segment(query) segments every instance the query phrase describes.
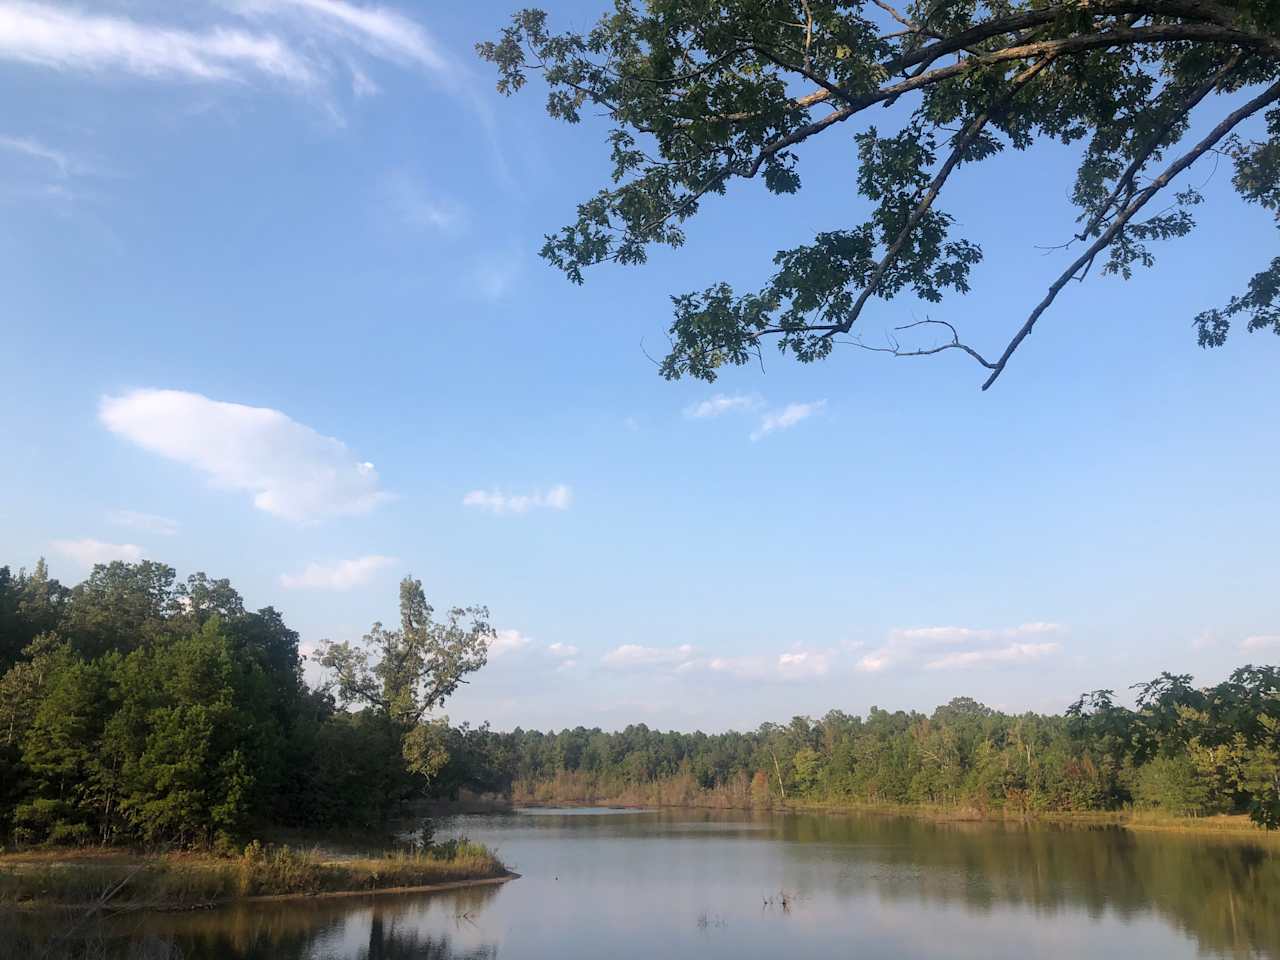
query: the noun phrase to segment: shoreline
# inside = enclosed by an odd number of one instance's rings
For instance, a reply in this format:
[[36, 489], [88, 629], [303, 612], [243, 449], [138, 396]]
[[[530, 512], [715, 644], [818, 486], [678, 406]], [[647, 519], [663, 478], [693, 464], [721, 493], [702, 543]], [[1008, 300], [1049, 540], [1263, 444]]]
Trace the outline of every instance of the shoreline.
[[522, 874], [512, 871], [508, 871], [502, 875], [442, 882], [423, 885], [391, 887], [356, 890], [339, 890], [310, 893], [304, 892], [256, 895], [226, 900], [212, 905], [216, 907], [241, 903], [286, 901], [301, 899], [324, 899], [440, 892], [489, 885], [499, 885], [521, 878]]
[[451, 857], [408, 855], [323, 860], [317, 853], [283, 848], [234, 858], [194, 853], [145, 854], [107, 848], [72, 850], [30, 850], [0, 856], [0, 912], [72, 911], [110, 914], [137, 911], [175, 912], [212, 909], [242, 903], [437, 892], [504, 883], [519, 876], [479, 844]]
[[611, 798], [573, 799], [513, 799], [512, 809], [527, 807], [543, 808], [560, 806], [568, 808], [597, 807], [633, 810], [689, 809], [752, 813], [798, 813], [900, 817], [924, 822], [1046, 825], [1065, 826], [1083, 829], [1107, 827], [1143, 832], [1165, 833], [1280, 846], [1280, 831], [1269, 832], [1256, 825], [1243, 814], [1221, 814], [1202, 817], [1183, 817], [1129, 810], [1076, 812], [1045, 812], [1020, 814], [981, 810], [962, 806], [951, 807], [916, 805], [841, 803], [798, 803], [744, 806], [691, 802], [670, 803]]
[[181, 913], [217, 909], [243, 904], [280, 902], [394, 895], [406, 895], [444, 892], [491, 885], [500, 885], [522, 877], [518, 872], [510, 871], [502, 875], [450, 881], [421, 885], [309, 892], [305, 891], [232, 897], [182, 904], [164, 901], [127, 901], [119, 905], [101, 905], [96, 901], [73, 903], [32, 900], [0, 905], [0, 914], [5, 910], [29, 912], [62, 911], [72, 912], [99, 911], [106, 915], [140, 912]]

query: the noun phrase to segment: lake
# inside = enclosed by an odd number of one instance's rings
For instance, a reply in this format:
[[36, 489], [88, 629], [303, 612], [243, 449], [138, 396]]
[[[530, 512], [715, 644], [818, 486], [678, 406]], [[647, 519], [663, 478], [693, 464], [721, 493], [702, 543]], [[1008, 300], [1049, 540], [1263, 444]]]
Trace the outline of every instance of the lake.
[[[999, 958], [1280, 957], [1280, 856], [1257, 845], [1177, 834], [1019, 824], [937, 823], [888, 817], [678, 810], [645, 811], [547, 809], [455, 817], [441, 822], [440, 835], [463, 834], [491, 845], [521, 877], [507, 884], [437, 894], [278, 902], [183, 914], [138, 914], [115, 918], [104, 928], [74, 934], [99, 956], [329, 960], [574, 960], [578, 958], [858, 958], [864, 960]], [[0, 937], [14, 930], [14, 917], [0, 918]], [[28, 935], [41, 922], [30, 917], [18, 921]]]

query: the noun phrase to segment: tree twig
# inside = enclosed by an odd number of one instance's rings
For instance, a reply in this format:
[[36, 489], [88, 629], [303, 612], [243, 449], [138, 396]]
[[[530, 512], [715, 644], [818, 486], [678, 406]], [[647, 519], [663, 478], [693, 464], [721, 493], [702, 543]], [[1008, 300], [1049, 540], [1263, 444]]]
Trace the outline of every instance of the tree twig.
[[1213, 147], [1239, 123], [1280, 98], [1279, 81], [1223, 119], [1216, 127], [1190, 150], [1179, 158], [1137, 195], [1090, 247], [1057, 278], [1044, 298], [1035, 308], [1007, 346], [982, 387], [984, 391], [990, 388], [1003, 371], [1010, 357], [1033, 329], [1038, 320], [1073, 276], [1099, 252], [1109, 245], [1132, 218], [1161, 190], [1202, 155]]

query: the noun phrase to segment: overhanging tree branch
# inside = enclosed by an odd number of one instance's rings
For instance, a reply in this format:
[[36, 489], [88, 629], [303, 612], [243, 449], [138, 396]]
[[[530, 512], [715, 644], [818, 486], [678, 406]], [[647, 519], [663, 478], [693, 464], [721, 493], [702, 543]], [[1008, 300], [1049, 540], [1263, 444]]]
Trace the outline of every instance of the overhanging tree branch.
[[1055, 54], [1048, 54], [1015, 77], [1007, 90], [985, 111], [974, 118], [956, 140], [949, 156], [876, 266], [870, 279], [863, 288], [845, 320], [840, 326], [840, 332], [847, 332], [857, 320], [870, 297], [875, 293], [889, 268], [936, 199], [946, 181], [975, 139], [992, 117], [1010, 103], [1020, 90], [1053, 61]]
[[996, 362], [993, 371], [981, 387], [984, 391], [990, 388], [1003, 371], [1009, 359], [1032, 330], [1040, 317], [1053, 302], [1070, 279], [1111, 243], [1130, 220], [1158, 193], [1178, 175], [1219, 142], [1239, 123], [1280, 99], [1280, 81], [1231, 113], [1189, 151], [1181, 156], [1148, 186], [1139, 192], [1103, 233], [1054, 282], [1043, 300], [1037, 305]]
[[1093, 235], [1114, 207], [1135, 191], [1135, 178], [1177, 124], [1184, 120], [1190, 112], [1196, 106], [1240, 65], [1244, 55], [1237, 51], [1219, 71], [1188, 93], [1166, 120], [1151, 136], [1118, 179], [1113, 190], [1085, 227], [1076, 235], [1076, 239], [1084, 240]]
[[[1136, 213], [1179, 172], [1174, 168], [1141, 190], [1147, 168], [1186, 133], [1191, 112], [1213, 93], [1255, 92], [1280, 78], [1280, 14], [1265, 5], [1206, 0], [984, 0], [974, 5], [924, 4], [905, 12], [888, 0], [821, 5], [805, 0], [745, 0], [710, 16], [677, 4], [653, 13], [637, 7], [603, 18], [589, 34], [552, 36], [540, 11], [522, 11], [500, 41], [481, 50], [499, 66], [504, 93], [522, 84], [525, 41], [547, 69], [549, 112], [573, 123], [584, 97], [606, 105], [618, 126], [610, 133], [615, 184], [580, 206], [576, 223], [547, 238], [542, 255], [579, 282], [582, 267], [606, 261], [640, 263], [653, 243], [677, 247], [686, 240], [683, 225], [709, 193], [725, 194], [730, 180], [761, 177], [770, 193], [799, 191], [800, 145], [858, 116], [856, 189], [872, 206], [855, 224], [818, 233], [812, 243], [777, 252], [777, 272], [759, 294], [738, 295], [724, 282], [674, 298], [673, 349], [662, 367], [664, 375], [714, 378], [718, 367], [749, 362], [766, 336], [805, 363], [827, 356], [835, 339], [859, 321], [871, 299], [909, 291], [932, 303], [949, 291], [965, 293], [982, 249], [952, 233], [956, 220], [935, 208], [956, 167], [1006, 148], [1024, 150], [1039, 140], [1088, 141], [1071, 199], [1081, 210], [1078, 239], [1090, 243], [994, 363], [958, 338], [926, 350], [885, 350], [911, 356], [961, 348], [998, 379], [1011, 354], [1063, 286], [1109, 247], [1108, 271], [1129, 275], [1132, 264], [1151, 265], [1148, 241], [1181, 236], [1194, 226], [1188, 207], [1202, 198], [1185, 190], [1172, 207], [1137, 222]], [[1269, 121], [1267, 141], [1232, 152], [1237, 190], [1247, 200], [1280, 209], [1280, 113]], [[920, 95], [908, 120], [886, 113], [900, 129], [883, 135], [869, 108], [899, 103], [909, 94]], [[1272, 298], [1264, 276], [1249, 303], [1270, 317]], [[939, 167], [934, 148], [944, 133], [950, 140]], [[796, 79], [818, 88], [800, 97], [791, 92]], [[632, 138], [637, 132], [654, 135], [657, 150]]]

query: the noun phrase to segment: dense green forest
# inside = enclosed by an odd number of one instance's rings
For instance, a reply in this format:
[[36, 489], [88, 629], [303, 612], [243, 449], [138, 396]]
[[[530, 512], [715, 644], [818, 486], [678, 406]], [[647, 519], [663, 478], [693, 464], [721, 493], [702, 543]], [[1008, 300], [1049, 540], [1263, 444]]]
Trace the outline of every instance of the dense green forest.
[[1245, 811], [1267, 828], [1280, 827], [1280, 669], [1245, 665], [1215, 687], [1195, 688], [1190, 677], [1166, 673], [1136, 689], [1135, 708], [1121, 707], [1111, 689], [1085, 694], [1061, 716], [1002, 714], [962, 697], [927, 714], [872, 708], [865, 718], [833, 710], [817, 721], [803, 717], [744, 733], [657, 732], [639, 724], [618, 732], [579, 728], [556, 733], [449, 726], [432, 716], [465, 676], [483, 666], [493, 633], [484, 607], [454, 608], [438, 620], [417, 580], [401, 582], [399, 629], [374, 625], [362, 644], [325, 644], [318, 655], [327, 680], [316, 690], [304, 684], [297, 636], [272, 607], [249, 612], [228, 581], [197, 574], [180, 583], [171, 567], [147, 561], [98, 565], [84, 582], [68, 588], [49, 576], [43, 562], [30, 572], [0, 567], [0, 835], [16, 842], [206, 844], [241, 840], [270, 825], [374, 829], [412, 800], [467, 791], [533, 799], [620, 799], [742, 807], [801, 802], [956, 805], [1016, 813], [1112, 810], [1135, 804], [1181, 815]]
[[1136, 710], [1117, 705], [1113, 690], [1099, 690], [1082, 696], [1061, 716], [1000, 714], [969, 698], [958, 698], [928, 714], [872, 708], [865, 718], [834, 710], [818, 720], [798, 716], [787, 725], [767, 724], [752, 732], [719, 734], [659, 732], [638, 724], [613, 733], [581, 728], [553, 733], [518, 730], [501, 734], [485, 728], [450, 730], [452, 757], [439, 787], [478, 786], [533, 801], [616, 801], [744, 807], [796, 803], [963, 806], [984, 812], [1021, 814], [1117, 810], [1131, 805], [1185, 817], [1220, 812], [1245, 812], [1269, 830], [1280, 825], [1280, 670], [1245, 665], [1217, 686], [1197, 690], [1188, 676], [1165, 674], [1136, 688]]
[[418, 581], [401, 582], [399, 630], [374, 626], [362, 645], [327, 644], [320, 655], [331, 681], [317, 690], [304, 685], [297, 635], [270, 606], [251, 613], [228, 581], [195, 574], [180, 584], [169, 566], [145, 561], [97, 565], [86, 580], [70, 589], [49, 576], [43, 561], [31, 573], [0, 567], [0, 834], [19, 842], [207, 844], [240, 840], [267, 824], [373, 829], [407, 801], [424, 795], [445, 758], [446, 729], [429, 716], [467, 674], [483, 665], [491, 631], [483, 608], [453, 609], [438, 623]]

